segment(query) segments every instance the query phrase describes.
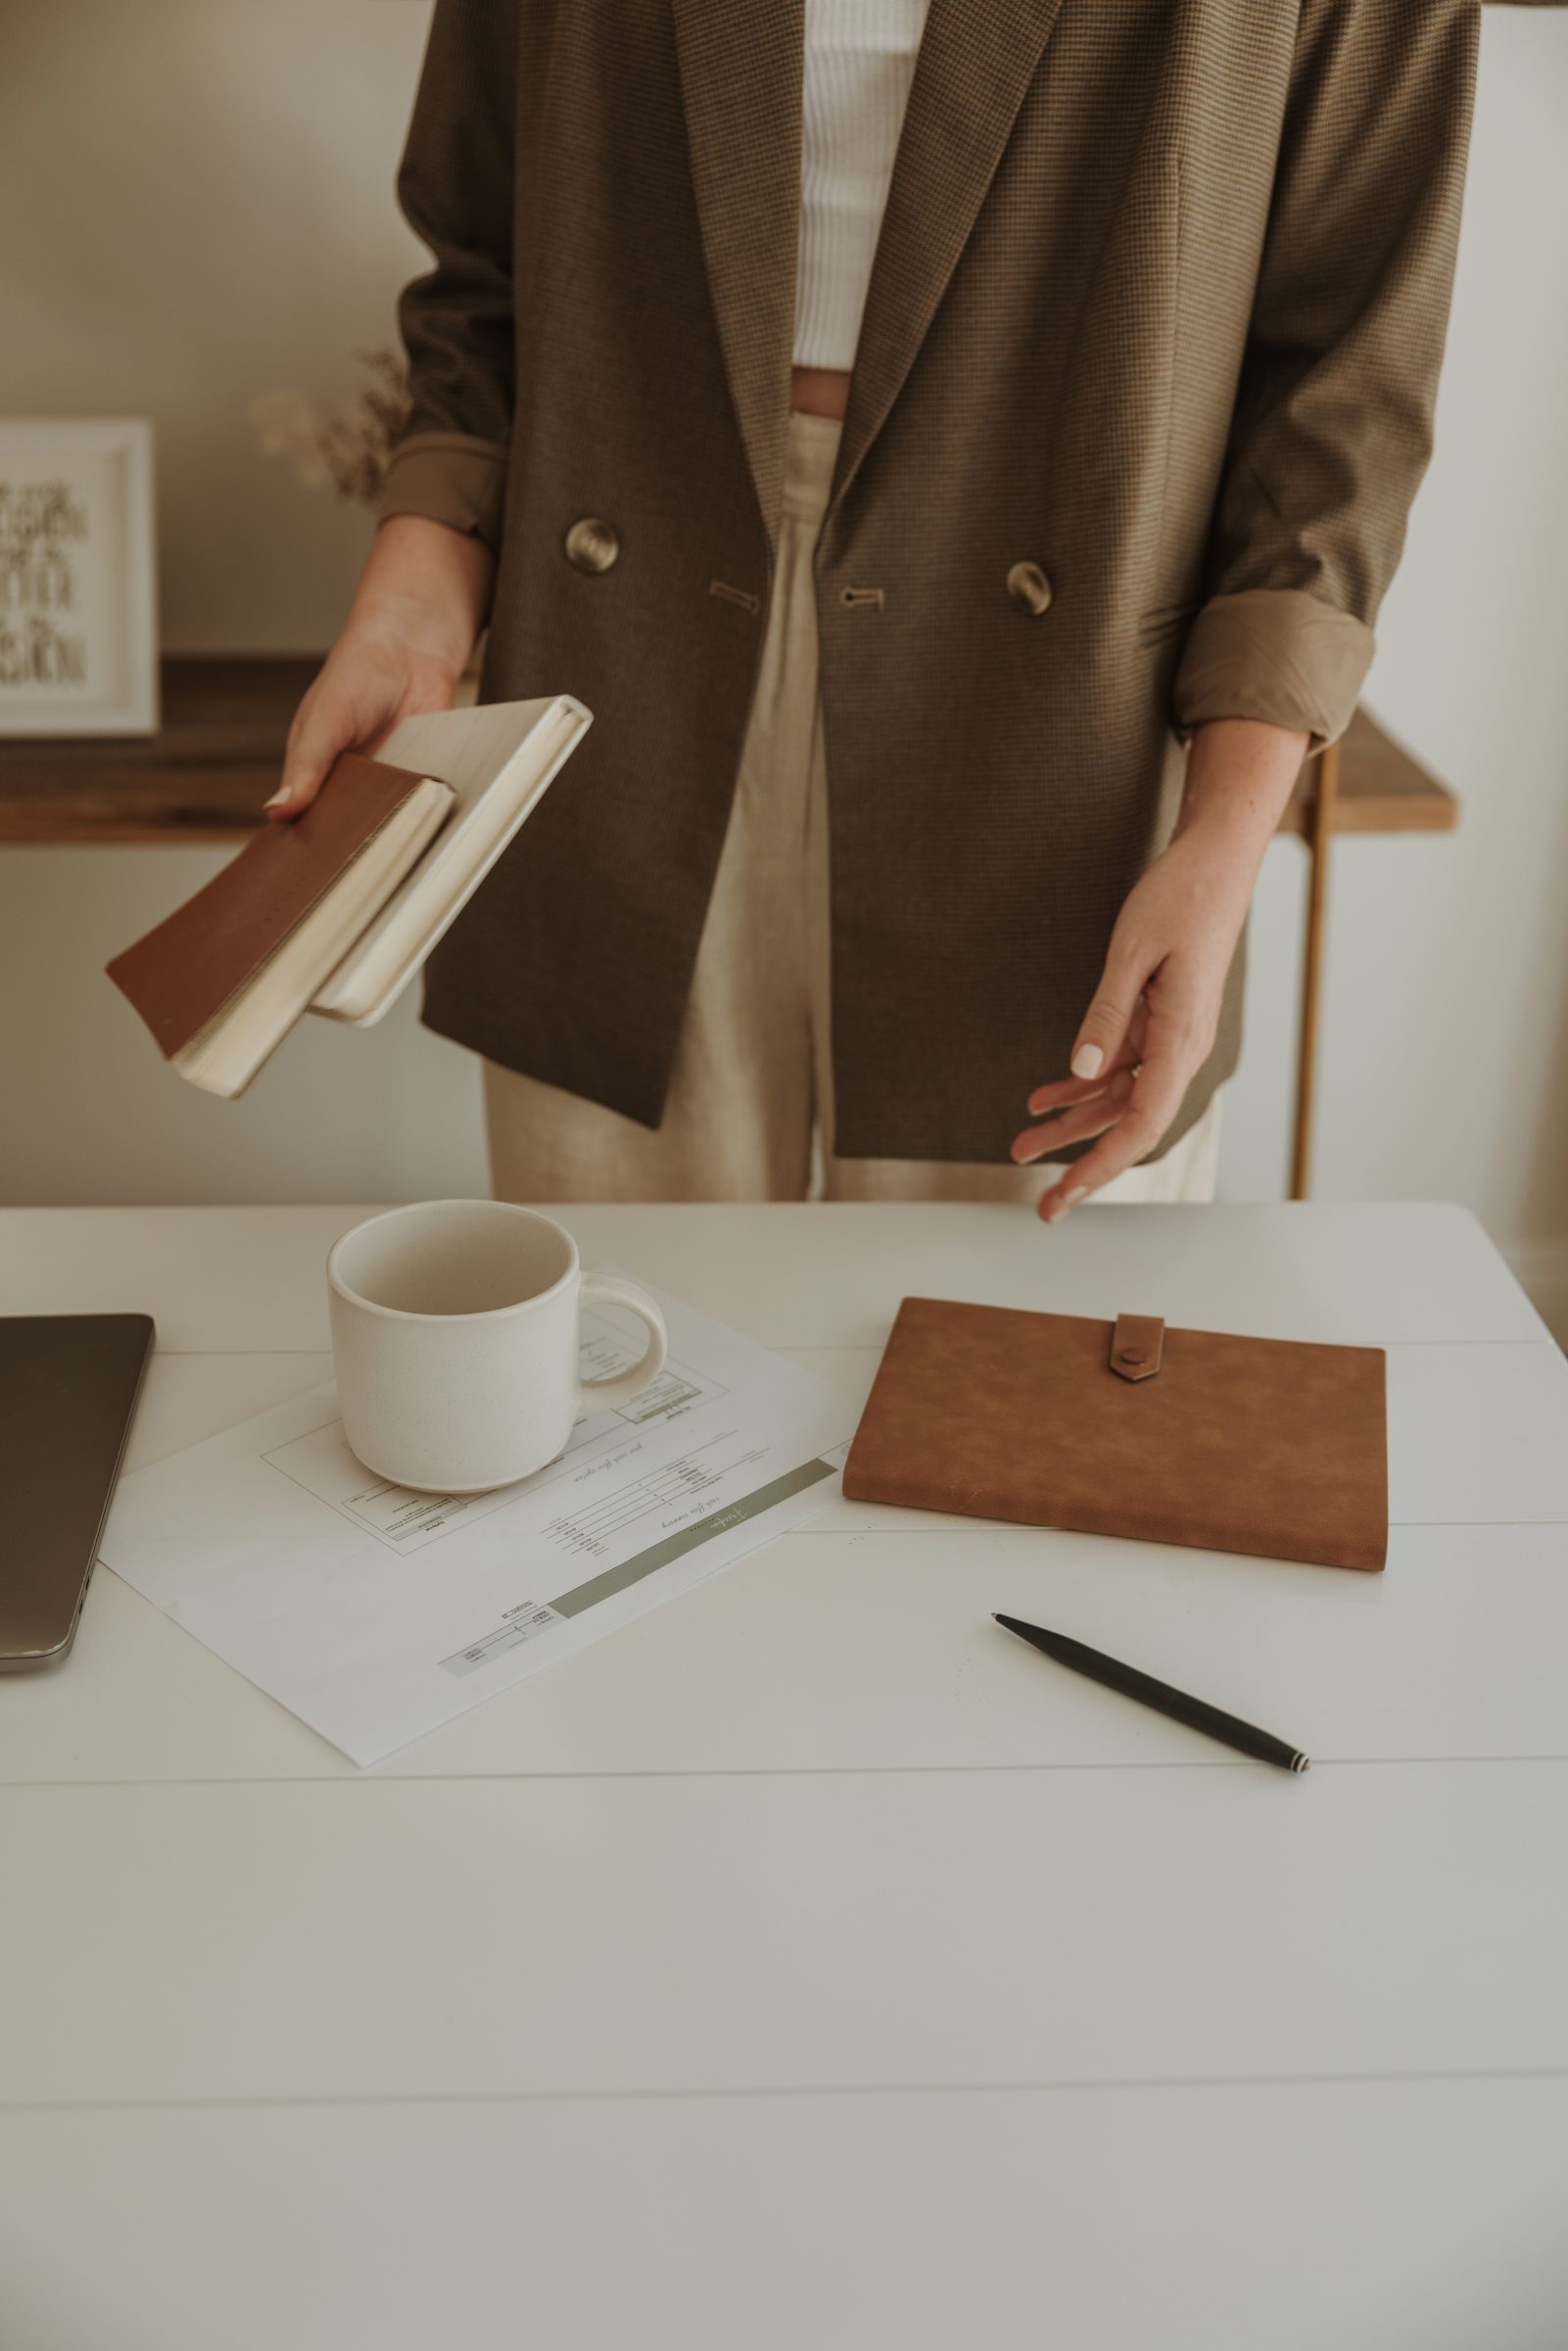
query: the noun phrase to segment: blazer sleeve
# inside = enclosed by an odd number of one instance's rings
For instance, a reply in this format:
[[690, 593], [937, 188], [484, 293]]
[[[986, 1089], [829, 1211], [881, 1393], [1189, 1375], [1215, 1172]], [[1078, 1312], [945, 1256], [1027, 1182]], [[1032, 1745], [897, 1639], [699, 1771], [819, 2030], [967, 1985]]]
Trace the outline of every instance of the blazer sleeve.
[[407, 356], [411, 408], [403, 434], [391, 455], [377, 517], [419, 513], [499, 546], [514, 394], [512, 240], [518, 0], [438, 0], [398, 183], [400, 209], [432, 253], [434, 267], [407, 285], [400, 304], [400, 324]]
[[1448, 321], [1475, 83], [1480, 11], [1473, 0], [1305, 0], [1275, 182], [1209, 553], [1206, 600], [1193, 622], [1174, 681], [1174, 719], [1182, 735], [1214, 718], [1255, 717], [1333, 742], [1350, 722], [1374, 651], [1373, 621], [1402, 550], [1408, 508], [1431, 455], [1433, 409]]

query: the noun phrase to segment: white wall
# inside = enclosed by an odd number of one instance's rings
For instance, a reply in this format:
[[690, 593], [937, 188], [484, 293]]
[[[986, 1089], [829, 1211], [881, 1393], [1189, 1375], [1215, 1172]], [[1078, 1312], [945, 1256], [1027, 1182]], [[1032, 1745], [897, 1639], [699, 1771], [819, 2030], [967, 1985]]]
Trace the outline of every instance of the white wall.
[[[288, 384], [330, 406], [357, 386], [355, 351], [395, 341], [394, 297], [422, 255], [397, 215], [390, 188], [430, 15], [430, 0], [7, 0], [0, 55], [0, 343], [7, 412], [150, 414], [157, 424], [163, 640], [170, 650], [321, 648], [331, 640], [369, 540], [368, 518], [259, 455], [244, 411], [256, 393]], [[200, 849], [0, 849], [0, 1201], [117, 1202], [391, 1198], [486, 1189], [475, 1061], [417, 1029], [411, 1001], [364, 1037], [309, 1021], [238, 1105], [201, 1096], [163, 1069], [136, 1021], [102, 975], [103, 962], [214, 872], [223, 853]]]
[[[255, 392], [285, 382], [332, 400], [354, 384], [353, 349], [391, 338], [393, 296], [418, 256], [389, 192], [430, 5], [426, 0], [9, 0], [0, 94], [0, 212], [8, 222], [0, 311], [8, 411], [150, 413], [158, 423], [164, 628], [169, 649], [316, 648], [328, 641], [366, 541], [365, 521], [257, 456], [242, 410]], [[1437, 463], [1415, 512], [1408, 559], [1386, 607], [1371, 699], [1464, 798], [1461, 832], [1449, 839], [1347, 841], [1335, 853], [1317, 1188], [1327, 1196], [1449, 1195], [1468, 1201], [1548, 1290], [1560, 1272], [1568, 1306], [1568, 928], [1558, 917], [1568, 843], [1568, 269], [1557, 229], [1568, 215], [1568, 12], [1487, 11], [1482, 98]], [[0, 849], [0, 1200], [391, 1198], [482, 1183], [475, 1071], [469, 1057], [419, 1032], [407, 1013], [367, 1038], [309, 1024], [239, 1106], [202, 1100], [162, 1070], [99, 971], [104, 959], [213, 870], [207, 851]], [[1283, 1184], [1300, 936], [1301, 853], [1288, 841], [1271, 851], [1258, 901], [1248, 1062], [1232, 1091], [1223, 1183], [1230, 1196], [1275, 1196]]]
[[[1335, 847], [1316, 1190], [1335, 1197], [1443, 1195], [1470, 1203], [1510, 1254], [1561, 1335], [1568, 1332], [1568, 13], [1487, 9], [1480, 103], [1435, 461], [1414, 512], [1405, 561], [1384, 607], [1369, 697], [1384, 718], [1461, 794], [1460, 830], [1453, 837], [1347, 840]], [[1286, 1020], [1298, 950], [1300, 851], [1287, 841], [1273, 848], [1259, 895], [1248, 1068], [1228, 1140], [1226, 1189], [1259, 1193], [1277, 1170], [1281, 1100], [1290, 1042]]]
[[8, 413], [139, 413], [156, 420], [160, 465], [159, 516], [165, 643], [170, 650], [316, 648], [330, 642], [369, 536], [359, 512], [297, 485], [285, 465], [261, 458], [242, 411], [257, 394], [285, 383], [331, 402], [356, 386], [355, 351], [395, 341], [394, 297], [423, 254], [396, 213], [391, 186], [430, 14], [427, 0], [6, 0], [0, 54], [0, 326], [4, 355], [0, 396]]

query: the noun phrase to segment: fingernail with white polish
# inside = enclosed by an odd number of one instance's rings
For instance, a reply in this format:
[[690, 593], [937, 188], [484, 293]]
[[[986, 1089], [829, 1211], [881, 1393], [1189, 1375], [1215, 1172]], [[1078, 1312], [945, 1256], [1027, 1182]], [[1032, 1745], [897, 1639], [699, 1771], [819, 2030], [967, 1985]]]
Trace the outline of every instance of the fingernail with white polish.
[[1086, 1043], [1078, 1047], [1069, 1064], [1072, 1076], [1084, 1080], [1091, 1080], [1100, 1074], [1105, 1058], [1103, 1049], [1096, 1044]]

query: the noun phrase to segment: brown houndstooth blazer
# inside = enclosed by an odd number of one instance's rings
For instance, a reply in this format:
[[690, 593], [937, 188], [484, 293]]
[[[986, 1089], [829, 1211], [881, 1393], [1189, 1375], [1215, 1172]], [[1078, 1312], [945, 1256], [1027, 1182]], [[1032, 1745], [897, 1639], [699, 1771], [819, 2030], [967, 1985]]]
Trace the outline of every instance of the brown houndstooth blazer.
[[[831, 814], [836, 1150], [848, 1156], [1002, 1160], [1031, 1085], [1064, 1069], [1122, 898], [1173, 821], [1185, 733], [1206, 719], [1248, 715], [1334, 737], [1353, 711], [1430, 442], [1472, 101], [1479, 12], [1462, 0], [932, 0], [876, 264], [817, 576]], [[503, 1064], [657, 1125], [729, 807], [765, 622], [787, 414], [800, 142], [803, 0], [439, 0], [399, 190], [436, 264], [403, 301], [414, 405], [383, 504], [482, 533], [500, 555], [483, 691], [492, 698], [571, 690], [596, 713], [588, 743], [431, 962], [425, 1020]], [[1165, 1144], [1191, 1125], [1239, 1052], [1239, 957], [1218, 1040]], [[1049, 604], [1030, 611], [1008, 589], [1021, 561], [1046, 574]], [[584, 568], [584, 519], [609, 524], [614, 561]]]

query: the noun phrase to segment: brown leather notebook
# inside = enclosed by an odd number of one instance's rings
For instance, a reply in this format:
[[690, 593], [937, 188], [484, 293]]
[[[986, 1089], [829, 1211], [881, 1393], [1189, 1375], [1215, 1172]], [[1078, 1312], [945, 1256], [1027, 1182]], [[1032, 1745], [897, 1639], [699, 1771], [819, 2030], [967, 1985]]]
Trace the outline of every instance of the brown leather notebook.
[[324, 790], [304, 816], [287, 825], [269, 823], [234, 859], [169, 917], [107, 966], [108, 974], [139, 1013], [166, 1057], [175, 1055], [212, 1022], [327, 891], [423, 778], [352, 752], [339, 758]]
[[1385, 1566], [1387, 1537], [1385, 1358], [1380, 1349], [1260, 1339], [1166, 1326], [1157, 1319], [1127, 1315], [1112, 1321], [910, 1297], [903, 1302], [845, 1466], [842, 1490], [854, 1499], [1095, 1533], [1367, 1570]]

